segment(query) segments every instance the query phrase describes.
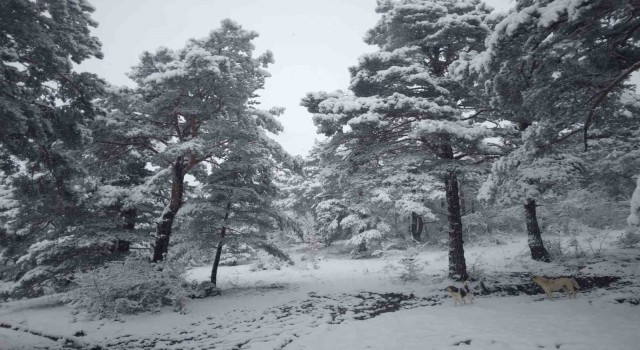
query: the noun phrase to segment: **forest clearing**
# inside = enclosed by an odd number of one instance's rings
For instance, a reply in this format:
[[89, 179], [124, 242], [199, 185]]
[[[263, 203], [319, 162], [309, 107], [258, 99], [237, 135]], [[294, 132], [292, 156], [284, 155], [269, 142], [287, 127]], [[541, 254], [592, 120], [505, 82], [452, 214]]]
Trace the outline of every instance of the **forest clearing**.
[[[455, 307], [444, 289], [450, 282], [446, 277], [446, 251], [427, 246], [416, 258], [420, 270], [413, 280], [403, 280], [402, 275], [407, 271], [401, 260], [406, 252], [401, 251], [389, 252], [384, 259], [352, 259], [346, 254], [319, 251], [316, 270], [310, 263], [296, 259], [296, 265], [271, 266], [268, 270], [255, 270], [256, 264], [224, 267], [221, 271], [220, 296], [190, 300], [186, 314], [175, 313], [168, 307], [156, 313], [122, 316], [116, 321], [88, 319], [86, 315], [74, 315], [54, 297], [6, 303], [0, 307], [0, 319], [15, 330], [0, 329], [0, 345], [7, 349], [48, 349], [66, 348], [109, 349], [458, 349], [635, 349], [640, 338], [637, 329], [640, 319], [637, 309], [640, 298], [640, 257], [635, 249], [619, 249], [615, 244], [620, 232], [599, 232], [606, 237], [596, 252], [586, 251], [578, 259], [567, 245], [574, 237], [553, 237], [567, 246], [565, 261], [549, 264], [530, 261], [523, 252], [524, 236], [508, 236], [502, 245], [472, 244], [468, 251], [469, 260], [473, 261], [475, 281], [470, 282], [476, 298], [473, 303]], [[582, 286], [575, 300], [559, 292], [553, 301], [546, 300], [542, 290], [532, 283], [533, 274], [575, 276]], [[189, 279], [207, 280], [210, 267], [190, 270]], [[588, 250], [588, 236], [578, 236], [579, 246]], [[61, 339], [56, 342], [34, 332]], [[480, 282], [488, 289], [483, 292]]]

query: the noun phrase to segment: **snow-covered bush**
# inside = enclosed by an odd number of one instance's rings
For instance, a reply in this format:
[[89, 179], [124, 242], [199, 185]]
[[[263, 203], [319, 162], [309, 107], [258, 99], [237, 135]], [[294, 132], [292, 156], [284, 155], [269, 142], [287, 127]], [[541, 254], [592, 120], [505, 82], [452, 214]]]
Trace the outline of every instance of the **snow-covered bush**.
[[616, 243], [618, 247], [623, 248], [634, 248], [640, 245], [640, 232], [633, 232], [635, 231], [628, 230], [618, 238]]
[[627, 221], [628, 225], [633, 226], [640, 226], [640, 176], [638, 176], [636, 188], [632, 195], [630, 202], [629, 216], [627, 217]]
[[622, 203], [608, 196], [606, 192], [594, 190], [579, 189], [579, 190], [570, 191], [564, 198], [548, 203], [539, 207], [540, 218], [545, 231], [549, 228], [559, 234], [565, 234], [569, 233], [573, 234], [582, 233], [586, 230], [614, 228], [616, 227], [620, 228], [624, 223], [625, 215], [628, 215], [628, 207]]
[[[522, 217], [522, 210], [520, 206], [505, 207], [507, 208], [495, 207], [490, 207], [482, 208], [473, 213], [468, 214], [464, 216], [463, 235], [465, 242], [474, 242], [482, 244], [495, 244], [504, 233], [522, 232], [524, 224]], [[444, 240], [444, 248], [448, 250], [448, 241]]]
[[220, 289], [218, 289], [216, 285], [207, 280], [206, 280], [199, 283], [195, 281], [190, 284], [190, 288], [189, 297], [194, 298], [204, 298], [220, 294]]
[[411, 246], [407, 248], [402, 256], [399, 261], [401, 268], [400, 278], [404, 281], [413, 281], [418, 280], [420, 272], [424, 269], [424, 266], [421, 266], [417, 258], [421, 250], [422, 246]]
[[463, 235], [465, 242], [481, 242], [485, 236], [491, 233], [490, 223], [485, 213], [481, 212], [477, 212], [475, 213], [469, 214], [464, 217]]
[[562, 244], [562, 241], [559, 239], [544, 239], [543, 241], [546, 249], [550, 256], [553, 261], [559, 261], [565, 259], [566, 251]]
[[[216, 246], [207, 242], [203, 243], [201, 239], [186, 239], [184, 236], [176, 239], [176, 243], [169, 253], [170, 258], [189, 267], [194, 267], [212, 264], [216, 251]], [[220, 266], [235, 266], [251, 260], [258, 253], [255, 249], [244, 243], [239, 243], [234, 240], [223, 246], [220, 262]]]
[[[50, 240], [42, 239], [30, 245], [18, 256], [10, 256], [16, 253], [14, 251], [0, 257], [0, 278], [5, 281], [0, 283], [0, 300], [38, 297], [43, 295], [67, 292], [72, 286], [72, 278], [74, 271], [84, 266], [100, 266], [107, 262], [122, 258], [124, 253], [118, 251], [116, 245], [117, 241], [101, 240], [94, 238], [85, 238], [69, 235]], [[13, 241], [7, 240], [7, 243], [11, 245], [8, 249], [14, 249], [18, 246], [19, 240], [16, 235]]]
[[169, 252], [168, 257], [173, 260], [188, 267], [196, 267], [210, 264], [215, 254], [215, 246], [212, 245], [208, 246], [204, 245], [199, 241], [191, 240], [186, 237], [187, 235], [177, 236], [172, 248]]
[[395, 257], [396, 257], [404, 253], [404, 252], [398, 249], [392, 248], [394, 244], [387, 242], [383, 242], [380, 248], [372, 252], [372, 256], [380, 258], [385, 262], [384, 269], [385, 273], [387, 273], [396, 270], [395, 261]]
[[560, 218], [556, 220], [552, 218], [549, 220], [551, 221], [546, 228], [546, 233], [561, 236], [572, 236], [583, 235], [587, 233], [593, 233], [595, 230], [582, 222], [576, 219], [572, 219]]
[[303, 256], [304, 261], [309, 263], [314, 269], [318, 269], [319, 257], [318, 255], [319, 251], [323, 244], [319, 241], [318, 236], [314, 231], [310, 231], [305, 237], [306, 247], [304, 258]]
[[256, 261], [253, 262], [250, 269], [251, 271], [270, 270], [280, 270], [287, 262], [279, 258], [262, 251], [259, 251], [256, 256]]
[[584, 249], [578, 240], [576, 236], [573, 236], [568, 242], [568, 248], [573, 251], [573, 254], [574, 258], [581, 258], [586, 256], [586, 253]]
[[483, 258], [483, 253], [480, 253], [475, 256], [475, 259], [468, 258], [467, 263], [468, 270], [470, 279], [477, 280], [482, 280], [486, 278], [488, 274], [487, 273], [487, 264]]
[[583, 258], [592, 255], [596, 257], [601, 255], [604, 238], [598, 239], [599, 245], [593, 245], [594, 237], [589, 237], [583, 241], [578, 239], [579, 235], [575, 235], [568, 238], [561, 238], [545, 239], [544, 244], [553, 261], [563, 261], [569, 259], [574, 259]]
[[258, 251], [252, 247], [244, 243], [234, 243], [227, 244], [223, 246], [222, 254], [220, 262], [220, 266], [234, 266], [248, 261], [255, 257], [258, 253]]
[[75, 275], [75, 282], [77, 287], [67, 294], [67, 305], [78, 311], [85, 311], [90, 315], [102, 318], [116, 318], [121, 314], [133, 314], [148, 311], [157, 311], [164, 306], [172, 306], [175, 311], [184, 312], [186, 299], [189, 294], [189, 286], [184, 277], [185, 268], [172, 262], [153, 264], [145, 260], [129, 258], [123, 261], [108, 263], [106, 266], [85, 272], [80, 272]]

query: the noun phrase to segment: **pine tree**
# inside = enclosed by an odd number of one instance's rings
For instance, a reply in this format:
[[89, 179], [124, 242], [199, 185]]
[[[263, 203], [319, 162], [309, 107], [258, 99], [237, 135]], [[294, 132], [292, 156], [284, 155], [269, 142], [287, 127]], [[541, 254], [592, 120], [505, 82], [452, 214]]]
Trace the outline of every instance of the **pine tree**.
[[84, 170], [81, 154], [84, 148], [92, 143], [91, 130], [87, 127], [99, 112], [92, 102], [102, 95], [104, 82], [91, 74], [74, 72], [73, 65], [91, 57], [101, 58], [100, 42], [90, 35], [90, 28], [98, 25], [89, 17], [94, 8], [86, 1], [56, 0], [31, 1], [25, 0], [8, 0], [0, 2], [0, 162], [2, 166], [2, 177], [10, 198], [9, 207], [1, 213], [8, 244], [4, 255], [2, 279], [16, 281], [16, 289], [35, 295], [48, 291], [55, 291], [69, 283], [60, 275], [81, 259], [68, 259], [72, 255], [93, 258], [103, 251], [91, 233], [80, 229], [87, 214], [84, 206]]
[[520, 107], [512, 113], [519, 114], [522, 122], [529, 123], [538, 120], [543, 116], [554, 121], [554, 128], [582, 134], [586, 150], [590, 127], [607, 122], [607, 106], [618, 100], [631, 73], [640, 68], [640, 47], [638, 43], [640, 19], [635, 15], [640, 6], [637, 2], [624, 0], [575, 3], [556, 0], [521, 0], [507, 17], [498, 24], [488, 41], [488, 48], [475, 59], [472, 64], [476, 70], [485, 71], [493, 76], [490, 86], [503, 106], [511, 105]]
[[434, 217], [432, 211], [425, 205], [425, 200], [434, 193], [440, 193], [441, 188], [436, 185], [437, 180], [428, 174], [424, 174], [412, 166], [407, 156], [400, 156], [380, 162], [371, 162], [354, 169], [348, 159], [343, 159], [344, 154], [340, 152], [335, 153], [327, 144], [316, 151], [323, 156], [319, 161], [319, 170], [316, 180], [321, 191], [315, 194], [316, 202], [314, 208], [318, 231], [327, 245], [336, 239], [348, 239], [348, 243], [356, 247], [353, 252], [358, 256], [366, 252], [372, 242], [378, 242], [399, 236], [403, 237], [407, 230], [404, 220], [412, 215], [430, 219]]
[[262, 88], [268, 74], [263, 68], [273, 61], [270, 51], [254, 59], [252, 41], [259, 34], [244, 29], [232, 20], [222, 20], [221, 28], [211, 32], [208, 37], [198, 40], [190, 40], [183, 49], [176, 52], [162, 47], [154, 53], [144, 52], [140, 62], [129, 75], [139, 86], [132, 91], [120, 91], [120, 98], [131, 103], [118, 103], [123, 107], [112, 112], [110, 117], [119, 120], [126, 119], [129, 126], [126, 133], [111, 141], [113, 145], [125, 148], [133, 147], [139, 152], [146, 154], [155, 165], [163, 169], [157, 176], [167, 175], [171, 184], [166, 206], [157, 222], [153, 261], [160, 261], [167, 252], [175, 218], [185, 201], [185, 179], [188, 174], [193, 175], [198, 181], [206, 172], [205, 163], [216, 164], [219, 159], [224, 159], [233, 143], [234, 131], [248, 123], [254, 123], [267, 130], [278, 132], [283, 128], [274, 118], [281, 110], [261, 111], [253, 108], [256, 91]]
[[323, 94], [309, 95], [303, 102], [314, 116], [318, 131], [332, 137], [331, 142], [335, 149], [341, 148], [354, 169], [371, 162], [387, 162], [394, 157], [405, 156], [408, 166], [441, 179], [446, 196], [449, 226], [449, 277], [465, 280], [468, 276], [464, 256], [458, 182], [459, 175], [475, 156], [486, 153], [482, 141], [491, 134], [490, 130], [464, 115], [466, 103], [470, 96], [462, 85], [457, 83], [449, 73], [452, 64], [465, 52], [484, 50], [484, 40], [490, 29], [483, 23], [490, 10], [479, 1], [439, 1], [406, 0], [402, 1], [379, 1], [377, 10], [383, 16], [376, 26], [366, 33], [365, 42], [379, 47], [379, 51], [361, 56], [358, 66], [351, 68], [351, 93], [340, 96]]
[[[594, 153], [579, 155], [575, 146], [577, 135], [581, 135], [584, 149], [588, 150], [588, 140], [596, 140], [597, 145], [626, 143], [619, 135], [621, 118], [610, 118], [618, 108], [625, 81], [633, 71], [640, 68], [640, 48], [637, 44], [639, 19], [634, 15], [640, 7], [634, 1], [597, 1], [576, 3], [552, 0], [524, 0], [517, 2], [515, 8], [497, 24], [487, 42], [487, 49], [457, 68], [458, 73], [467, 69], [480, 75], [489, 94], [493, 95], [492, 106], [498, 112], [494, 116], [494, 121], [509, 120], [523, 133], [521, 141], [515, 141], [518, 147], [511, 147], [514, 152], [494, 166], [492, 175], [485, 186], [514, 199], [518, 197], [525, 209], [531, 251], [533, 259], [549, 261], [549, 257], [542, 244], [536, 218], [536, 200], [555, 183], [559, 189], [568, 182], [576, 182], [577, 170], [585, 165], [577, 157], [594, 159]], [[485, 198], [492, 197], [485, 192]]]
[[[89, 35], [89, 27], [98, 25], [88, 16], [94, 9], [84, 1], [44, 1], [10, 0], [0, 3], [0, 75], [0, 142], [5, 164], [17, 162], [23, 164], [22, 193], [40, 193], [30, 199], [50, 208], [39, 212], [55, 212], [58, 216], [74, 206], [72, 189], [64, 182], [75, 170], [73, 150], [88, 140], [90, 133], [85, 126], [96, 111], [90, 101], [101, 94], [102, 82], [93, 75], [73, 72], [73, 63], [78, 63], [90, 57], [102, 58], [99, 40]], [[41, 217], [40, 223], [30, 221], [37, 227], [49, 222], [51, 218]], [[3, 169], [12, 168], [17, 171], [17, 165]]]
[[285, 166], [289, 168], [293, 167], [293, 160], [276, 142], [269, 138], [258, 123], [251, 123], [252, 119], [246, 118], [241, 129], [229, 130], [231, 138], [229, 151], [225, 157], [217, 160], [217, 164], [203, 180], [201, 194], [192, 199], [185, 207], [182, 215], [186, 218], [193, 239], [197, 241], [211, 241], [217, 238], [217, 242], [210, 280], [215, 285], [217, 281], [217, 273], [223, 247], [231, 237], [238, 243], [244, 243], [292, 263], [291, 259], [269, 240], [268, 233], [283, 228], [286, 219], [274, 204], [278, 189], [274, 181], [276, 170]]

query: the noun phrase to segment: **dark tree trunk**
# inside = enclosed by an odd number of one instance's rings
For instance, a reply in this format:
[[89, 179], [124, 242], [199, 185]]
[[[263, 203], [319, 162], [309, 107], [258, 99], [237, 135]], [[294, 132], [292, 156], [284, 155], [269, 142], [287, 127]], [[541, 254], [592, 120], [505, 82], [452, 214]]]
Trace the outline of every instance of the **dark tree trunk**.
[[130, 250], [130, 241], [116, 239], [112, 242], [113, 244], [110, 248], [109, 250], [113, 253], [128, 253]]
[[462, 188], [462, 185], [459, 181], [458, 183], [458, 190], [460, 202], [460, 207], [461, 215], [466, 215], [467, 213], [466, 198], [465, 193]]
[[210, 277], [210, 281], [213, 285], [217, 285], [217, 273], [224, 243], [224, 239], [226, 235], [226, 222], [230, 215], [231, 203], [227, 202], [227, 207], [223, 221], [223, 225], [220, 232], [220, 236], [218, 245], [216, 250], [216, 254], [214, 260]]
[[423, 230], [424, 224], [422, 216], [414, 212], [412, 212], [411, 234], [413, 239], [418, 242], [422, 242], [422, 237], [421, 237]]
[[173, 166], [172, 173], [172, 187], [170, 200], [161, 217], [160, 221], [157, 225], [156, 236], [152, 261], [155, 262], [162, 261], [166, 253], [167, 253], [174, 220], [182, 204], [184, 192], [184, 170], [183, 157], [178, 157]]
[[359, 253], [366, 253], [368, 249], [367, 244], [365, 240], [363, 240], [358, 244], [356, 252]]
[[[445, 176], [445, 191], [447, 204], [449, 228], [449, 278], [460, 281], [468, 280], [468, 276], [464, 254], [462, 223], [460, 205], [459, 189], [457, 176], [455, 170], [449, 170]], [[442, 147], [441, 158], [453, 160], [454, 156], [452, 146], [445, 143]]]
[[224, 238], [226, 234], [226, 227], [223, 226], [220, 233], [220, 237], [218, 245], [216, 250], [216, 254], [214, 260], [211, 273], [210, 280], [213, 285], [217, 285], [217, 273], [224, 243]]
[[467, 280], [468, 276], [464, 254], [462, 228], [462, 224], [460, 208], [457, 177], [454, 171], [450, 171], [445, 178], [445, 188], [447, 203], [449, 230], [449, 277], [455, 280], [462, 281]]
[[536, 211], [536, 202], [532, 199], [528, 199], [526, 204], [524, 205], [525, 213], [525, 217], [528, 236], [528, 242], [531, 253], [531, 256], [533, 260], [548, 262], [551, 261], [549, 253], [545, 248], [541, 236], [541, 232], [538, 223]]
[[137, 213], [137, 210], [134, 208], [130, 209], [124, 210], [121, 211], [121, 215], [124, 221], [122, 227], [125, 230], [135, 230], [135, 225]]
[[54, 180], [53, 197], [54, 206], [53, 211], [58, 215], [62, 214], [66, 211], [65, 194], [65, 187], [64, 178], [56, 166], [59, 158], [55, 153], [53, 154], [49, 151], [48, 147], [44, 145], [40, 145], [40, 150], [41, 158]]

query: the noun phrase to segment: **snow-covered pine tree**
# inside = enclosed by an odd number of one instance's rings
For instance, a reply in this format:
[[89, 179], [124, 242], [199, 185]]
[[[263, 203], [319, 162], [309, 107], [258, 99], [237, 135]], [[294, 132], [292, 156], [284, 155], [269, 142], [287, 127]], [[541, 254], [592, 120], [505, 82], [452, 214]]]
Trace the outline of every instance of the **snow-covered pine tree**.
[[422, 173], [412, 165], [411, 155], [402, 155], [379, 162], [373, 161], [355, 168], [343, 152], [327, 148], [324, 153], [317, 181], [322, 184], [322, 191], [316, 195], [317, 204], [314, 206], [319, 230], [322, 235], [331, 239], [348, 238], [350, 244], [356, 247], [354, 253], [360, 255], [369, 249], [370, 243], [396, 237], [403, 237], [407, 231], [406, 218], [413, 216], [432, 219], [434, 214], [425, 204], [427, 198], [435, 193], [441, 193], [437, 180], [428, 174]]
[[[468, 69], [481, 75], [488, 92], [493, 95], [492, 106], [499, 114], [495, 121], [508, 120], [514, 123], [519, 130], [524, 131], [518, 150], [496, 164], [484, 190], [491, 188], [515, 200], [517, 196], [525, 208], [532, 258], [540, 260], [549, 260], [542, 243], [536, 221], [536, 200], [552, 183], [577, 182], [576, 171], [581, 167], [576, 148], [568, 143], [579, 141], [573, 136], [582, 135], [585, 151], [589, 139], [600, 140], [607, 137], [607, 142], [596, 141], [601, 145], [621, 142], [611, 127], [621, 121], [617, 118], [610, 118], [625, 88], [624, 82], [634, 70], [640, 69], [640, 49], [637, 44], [639, 19], [635, 14], [640, 6], [632, 1], [592, 1], [522, 0], [498, 23], [487, 41], [487, 49], [455, 69], [459, 72]], [[486, 191], [483, 195], [486, 199], [492, 197]]]
[[[121, 153], [121, 148], [100, 142], [107, 136], [102, 133], [99, 127], [93, 130], [95, 143], [90, 152], [85, 152], [85, 160], [89, 174], [85, 177], [86, 197], [86, 208], [94, 214], [88, 223], [94, 222], [97, 230], [110, 231], [110, 235], [119, 241], [134, 242], [139, 243], [148, 241], [148, 231], [153, 231], [153, 218], [158, 216], [162, 208], [163, 197], [159, 194], [162, 186], [151, 170], [146, 168], [145, 158], [138, 152]], [[107, 128], [114, 128], [118, 129], [112, 124]]]
[[331, 137], [331, 143], [335, 149], [342, 148], [348, 162], [356, 169], [373, 161], [384, 163], [400, 155], [408, 157], [408, 166], [441, 179], [445, 188], [449, 225], [449, 277], [465, 280], [468, 276], [464, 256], [458, 182], [458, 176], [476, 155], [484, 153], [482, 140], [491, 134], [490, 130], [464, 115], [467, 91], [449, 75], [450, 65], [464, 53], [484, 50], [484, 40], [490, 30], [483, 22], [491, 10], [479, 1], [429, 0], [402, 0], [398, 1], [379, 1], [377, 11], [383, 16], [377, 25], [366, 34], [365, 42], [379, 47], [379, 51], [361, 56], [357, 66], [350, 68], [352, 94], [309, 94], [303, 102], [312, 113], [319, 132]]
[[582, 158], [586, 160], [590, 184], [597, 190], [603, 191], [609, 197], [618, 200], [622, 198], [627, 199], [636, 185], [635, 177], [640, 166], [640, 150], [637, 146], [640, 142], [640, 96], [635, 90], [635, 86], [629, 86], [620, 96], [620, 100], [607, 111], [607, 117], [599, 120], [590, 130], [589, 143], [589, 148], [587, 152], [583, 152]]
[[56, 290], [68, 283], [59, 273], [82, 259], [69, 259], [69, 256], [92, 257], [104, 247], [97, 247], [87, 241], [79, 241], [80, 237], [92, 234], [81, 229], [82, 221], [88, 216], [83, 206], [84, 190], [82, 180], [84, 173], [79, 152], [91, 142], [91, 132], [87, 125], [97, 113], [92, 101], [103, 94], [103, 82], [93, 74], [73, 72], [73, 65], [91, 57], [102, 58], [99, 41], [90, 35], [90, 28], [98, 25], [89, 16], [94, 9], [87, 1], [55, 0], [32, 1], [24, 0], [8, 0], [0, 2], [0, 154], [4, 183], [10, 190], [10, 209], [2, 212], [7, 245], [2, 264], [2, 279], [15, 282], [15, 287], [34, 295]]
[[159, 217], [164, 207], [166, 184], [169, 175], [151, 164], [149, 150], [144, 148], [143, 139], [129, 139], [131, 130], [140, 127], [139, 120], [130, 117], [129, 113], [137, 107], [139, 96], [135, 95], [132, 89], [125, 87], [110, 86], [105, 87], [106, 95], [96, 103], [104, 112], [97, 116], [90, 125], [94, 144], [83, 153], [83, 159], [89, 174], [85, 178], [87, 193], [87, 204], [95, 214], [93, 219], [99, 221], [99, 225], [110, 227], [112, 234], [121, 239], [131, 240], [139, 243], [148, 239], [148, 232], [155, 229], [154, 218]]
[[295, 161], [299, 167], [294, 170], [284, 169], [277, 173], [275, 181], [280, 189], [275, 204], [289, 219], [298, 222], [299, 231], [290, 231], [285, 233], [297, 235], [289, 238], [297, 238], [303, 241], [309, 241], [309, 236], [314, 236], [313, 240], [317, 241], [318, 245], [323, 244], [329, 245], [331, 242], [321, 235], [317, 229], [317, 218], [314, 208], [317, 201], [317, 196], [325, 190], [326, 186], [320, 180], [319, 172], [320, 170], [320, 157], [319, 153], [322, 147], [322, 142], [317, 140], [309, 153], [306, 157], [296, 157]]
[[[197, 241], [217, 241], [210, 280], [215, 285], [217, 281], [217, 273], [223, 247], [230, 238], [239, 243], [247, 244], [291, 263], [291, 259], [269, 240], [269, 233], [284, 228], [288, 221], [273, 203], [279, 190], [274, 182], [275, 172], [284, 167], [292, 168], [294, 164], [292, 158], [273, 140], [267, 136], [260, 119], [247, 117], [239, 121], [241, 127], [226, 130], [229, 138], [228, 150], [224, 157], [218, 158], [207, 176], [203, 178], [200, 193], [186, 204], [181, 215], [187, 221], [191, 238]], [[251, 109], [244, 112], [251, 115], [267, 113]]]
[[510, 153], [502, 157], [493, 164], [491, 173], [480, 189], [478, 198], [487, 202], [508, 205], [518, 204], [523, 206], [529, 246], [532, 259], [549, 262], [550, 256], [544, 245], [542, 238], [537, 216], [537, 201], [542, 199], [546, 196], [551, 197], [554, 192], [561, 192], [580, 184], [583, 175], [584, 163], [582, 159], [565, 152], [548, 152], [545, 146], [549, 135], [535, 133], [544, 127], [538, 129], [538, 124], [534, 124], [523, 131], [522, 140], [515, 140], [514, 144], [518, 147], [513, 147]]
[[6, 170], [10, 173], [20, 173], [19, 192], [33, 200], [31, 210], [39, 212], [40, 220], [26, 220], [25, 225], [45, 227], [74, 206], [72, 188], [64, 181], [76, 171], [73, 158], [74, 148], [87, 141], [89, 134], [85, 124], [96, 114], [90, 101], [101, 93], [101, 82], [94, 76], [86, 73], [78, 74], [72, 70], [74, 62], [78, 63], [90, 57], [102, 57], [99, 40], [89, 35], [89, 27], [98, 25], [89, 17], [93, 9], [86, 1], [46, 1], [11, 0], [0, 3], [0, 75], [0, 144]]
[[111, 118], [124, 119], [121, 114], [126, 114], [130, 126], [122, 137], [110, 141], [115, 144], [128, 145], [149, 157], [150, 162], [162, 169], [156, 176], [160, 177], [165, 175], [170, 178], [170, 189], [166, 205], [157, 224], [153, 261], [161, 261], [167, 252], [175, 217], [185, 201], [185, 178], [188, 173], [200, 181], [206, 173], [206, 163], [215, 164], [229, 154], [229, 146], [233, 144], [234, 131], [251, 122], [267, 130], [278, 133], [282, 127], [274, 118], [281, 110], [261, 111], [253, 109], [257, 90], [263, 88], [265, 79], [269, 75], [263, 68], [273, 61], [271, 51], [254, 58], [252, 40], [259, 36], [256, 32], [244, 30], [240, 25], [230, 20], [223, 20], [220, 28], [213, 31], [205, 39], [189, 40], [183, 49], [176, 51], [161, 47], [155, 53], [143, 52], [140, 63], [128, 74], [139, 86], [121, 97], [132, 101], [127, 108], [122, 108], [111, 112]]

